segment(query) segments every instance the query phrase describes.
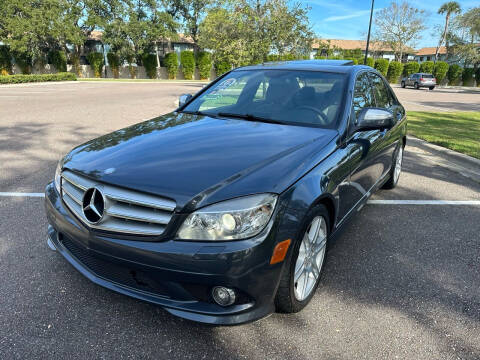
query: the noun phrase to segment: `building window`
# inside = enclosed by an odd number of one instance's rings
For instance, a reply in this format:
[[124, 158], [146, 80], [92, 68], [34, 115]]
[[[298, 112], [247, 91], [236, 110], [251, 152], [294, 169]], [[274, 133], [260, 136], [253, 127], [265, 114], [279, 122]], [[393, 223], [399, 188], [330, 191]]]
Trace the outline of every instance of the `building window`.
[[424, 59], [424, 57], [422, 55], [420, 58], [420, 61], [423, 61]]
[[431, 57], [429, 56], [427, 56], [427, 61], [430, 61]]

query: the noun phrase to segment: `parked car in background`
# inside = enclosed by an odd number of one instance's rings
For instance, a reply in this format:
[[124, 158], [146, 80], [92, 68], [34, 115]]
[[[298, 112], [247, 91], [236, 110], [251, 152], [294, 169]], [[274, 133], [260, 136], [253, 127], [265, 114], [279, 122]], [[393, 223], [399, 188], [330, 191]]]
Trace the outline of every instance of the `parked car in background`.
[[[174, 315], [197, 321], [218, 324], [236, 324], [259, 319], [274, 311], [291, 313], [299, 311], [308, 304], [320, 282], [327, 246], [377, 189], [395, 187], [400, 175], [406, 136], [406, 113], [386, 80], [373, 67], [353, 66], [349, 62], [313, 60], [260, 64], [230, 71], [194, 95], [182, 95], [176, 111], [94, 139], [72, 150], [58, 164], [54, 179], [47, 187], [45, 202], [48, 221], [47, 244], [61, 254], [80, 272], [95, 283], [117, 292], [160, 305]], [[384, 218], [385, 223], [398, 220]]]
[[414, 73], [407, 77], [404, 77], [401, 82], [401, 87], [404, 88], [407, 86], [412, 86], [416, 89], [419, 89], [423, 87], [427, 87], [431, 90], [435, 89], [436, 83], [436, 79], [432, 74], [422, 73]]

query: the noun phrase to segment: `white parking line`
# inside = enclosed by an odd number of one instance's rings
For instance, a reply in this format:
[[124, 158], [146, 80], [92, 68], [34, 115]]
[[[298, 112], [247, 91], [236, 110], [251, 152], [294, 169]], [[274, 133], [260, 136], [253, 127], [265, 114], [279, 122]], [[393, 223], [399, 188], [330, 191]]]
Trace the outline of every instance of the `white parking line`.
[[44, 193], [28, 193], [10, 192], [0, 192], [0, 197], [35, 197], [42, 198], [44, 197]]
[[367, 204], [376, 205], [480, 205], [480, 201], [472, 200], [465, 201], [443, 200], [369, 200]]

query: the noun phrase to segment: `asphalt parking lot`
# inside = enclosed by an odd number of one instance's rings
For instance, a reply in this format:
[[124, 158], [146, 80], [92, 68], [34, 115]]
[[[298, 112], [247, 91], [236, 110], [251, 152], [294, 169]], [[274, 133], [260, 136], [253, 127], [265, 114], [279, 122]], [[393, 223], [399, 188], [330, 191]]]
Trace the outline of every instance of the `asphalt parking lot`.
[[[275, 314], [254, 323], [233, 327], [213, 327], [194, 323], [174, 317], [158, 307], [114, 293], [95, 285], [81, 275], [58, 254], [49, 250], [45, 242], [47, 224], [41, 197], [35, 197], [52, 178], [58, 159], [73, 146], [105, 133], [171, 111], [179, 94], [200, 90], [202, 84], [132, 83], [74, 83], [0, 87], [0, 193], [31, 193], [32, 196], [0, 196], [0, 336], [0, 359], [49, 358], [53, 359], [76, 358], [229, 359], [480, 359], [480, 182], [468, 174], [480, 172], [474, 163], [457, 163], [449, 157], [413, 142], [407, 144], [403, 171], [397, 189], [379, 191], [348, 225], [329, 252], [321, 286], [309, 306], [300, 313], [291, 315]], [[447, 95], [458, 107], [471, 105], [470, 94], [452, 95]], [[410, 108], [407, 91], [417, 94], [413, 89], [400, 89], [399, 98]], [[435, 200], [465, 201], [465, 203], [440, 203]], [[403, 200], [417, 200], [414, 204], [405, 204]], [[427, 101], [417, 96], [415, 102]]]

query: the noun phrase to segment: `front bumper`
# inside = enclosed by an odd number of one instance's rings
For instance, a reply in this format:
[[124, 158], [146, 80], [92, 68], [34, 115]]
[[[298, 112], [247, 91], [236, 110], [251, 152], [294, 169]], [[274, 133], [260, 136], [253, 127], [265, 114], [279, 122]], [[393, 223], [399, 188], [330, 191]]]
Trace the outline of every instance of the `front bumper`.
[[[58, 251], [81, 273], [95, 283], [114, 291], [139, 299], [160, 305], [172, 314], [195, 321], [216, 324], [237, 324], [252, 321], [265, 316], [274, 311], [274, 298], [285, 261], [271, 266], [269, 261], [276, 243], [286, 238], [276, 239], [278, 215], [265, 233], [256, 238], [239, 241], [215, 243], [207, 242], [183, 242], [170, 240], [157, 242], [127, 239], [92, 231], [80, 222], [66, 207], [53, 185], [49, 184], [46, 189], [45, 203], [48, 222], [48, 237]], [[238, 294], [237, 301], [232, 305], [223, 308], [212, 301], [210, 293], [212, 287], [218, 285], [234, 288]]]

